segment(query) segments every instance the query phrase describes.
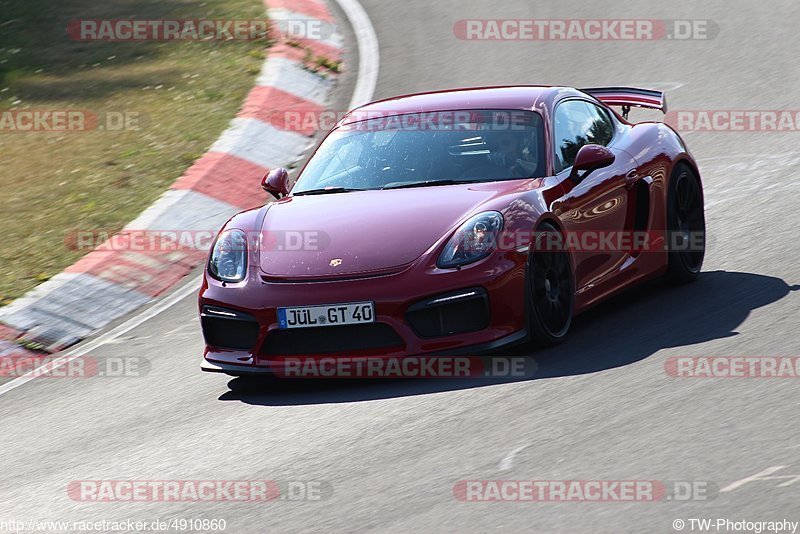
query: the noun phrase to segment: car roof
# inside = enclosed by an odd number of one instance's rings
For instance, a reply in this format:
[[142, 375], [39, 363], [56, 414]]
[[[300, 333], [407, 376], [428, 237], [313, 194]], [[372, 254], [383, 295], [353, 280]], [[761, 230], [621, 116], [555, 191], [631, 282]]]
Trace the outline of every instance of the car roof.
[[550, 104], [557, 96], [568, 94], [588, 96], [572, 88], [555, 86], [531, 85], [518, 85], [516, 86], [500, 86], [465, 88], [403, 95], [373, 102], [354, 109], [341, 120], [339, 125], [349, 124], [375, 116], [379, 117], [415, 113], [463, 110], [496, 109], [531, 110], [538, 103]]

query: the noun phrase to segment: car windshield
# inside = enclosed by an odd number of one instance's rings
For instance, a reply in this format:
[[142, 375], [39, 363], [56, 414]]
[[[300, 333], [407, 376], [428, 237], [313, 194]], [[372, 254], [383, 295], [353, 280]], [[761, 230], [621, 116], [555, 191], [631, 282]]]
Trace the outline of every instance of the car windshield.
[[331, 192], [347, 192], [355, 190], [401, 188], [539, 177], [544, 175], [545, 164], [541, 116], [530, 111], [486, 110], [459, 111], [398, 115], [367, 119], [340, 127], [329, 135], [309, 162], [292, 191], [292, 195]]

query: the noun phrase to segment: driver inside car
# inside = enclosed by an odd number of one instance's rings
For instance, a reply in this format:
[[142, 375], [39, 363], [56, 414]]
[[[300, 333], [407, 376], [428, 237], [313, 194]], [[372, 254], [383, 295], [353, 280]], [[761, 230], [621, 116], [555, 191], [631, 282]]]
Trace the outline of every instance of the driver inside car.
[[529, 135], [516, 134], [508, 133], [501, 135], [497, 143], [497, 148], [491, 151], [488, 157], [490, 162], [495, 165], [506, 168], [512, 177], [518, 178], [534, 176], [538, 167], [538, 155], [536, 150], [535, 135], [532, 130]]

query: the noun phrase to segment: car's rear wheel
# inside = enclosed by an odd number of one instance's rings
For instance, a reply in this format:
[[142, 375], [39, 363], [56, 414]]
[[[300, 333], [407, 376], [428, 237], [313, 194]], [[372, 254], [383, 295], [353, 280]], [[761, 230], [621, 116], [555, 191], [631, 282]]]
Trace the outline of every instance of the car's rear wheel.
[[666, 277], [668, 281], [679, 283], [687, 283], [695, 280], [701, 271], [705, 252], [705, 223], [703, 198], [698, 178], [691, 168], [682, 163], [676, 169], [670, 183], [667, 201], [668, 253], [668, 269]]
[[529, 254], [528, 279], [529, 317], [531, 336], [537, 346], [549, 346], [561, 342], [566, 336], [571, 325], [574, 305], [574, 284], [569, 254], [564, 248], [560, 233], [556, 227], [549, 223], [543, 223], [537, 231], [535, 243]]

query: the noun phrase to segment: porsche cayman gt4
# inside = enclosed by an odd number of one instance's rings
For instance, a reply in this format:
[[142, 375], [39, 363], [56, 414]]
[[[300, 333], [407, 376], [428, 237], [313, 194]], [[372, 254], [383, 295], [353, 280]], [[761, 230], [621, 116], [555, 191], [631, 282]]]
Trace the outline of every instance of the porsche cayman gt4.
[[663, 92], [621, 87], [578, 90], [566, 87], [516, 86], [465, 89], [410, 95], [374, 102], [350, 112], [329, 132], [290, 187], [286, 169], [275, 169], [262, 179], [262, 186], [276, 201], [237, 215], [224, 224], [210, 252], [198, 301], [206, 346], [202, 369], [236, 375], [270, 372], [272, 364], [283, 357], [329, 355], [382, 357], [476, 353], [527, 341], [546, 346], [564, 339], [576, 314], [632, 285], [660, 276], [681, 284], [696, 279], [701, 269], [706, 242], [702, 187], [697, 165], [679, 134], [661, 121], [630, 123], [628, 113], [633, 106], [667, 112]]

